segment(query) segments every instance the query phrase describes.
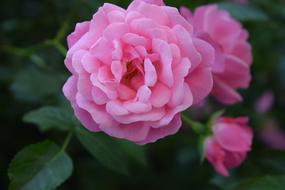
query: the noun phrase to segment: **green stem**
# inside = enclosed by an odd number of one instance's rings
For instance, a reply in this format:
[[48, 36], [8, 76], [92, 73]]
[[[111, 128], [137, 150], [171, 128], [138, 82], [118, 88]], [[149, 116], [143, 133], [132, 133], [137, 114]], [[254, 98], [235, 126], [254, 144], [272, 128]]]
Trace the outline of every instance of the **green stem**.
[[205, 129], [205, 126], [204, 125], [189, 118], [186, 113], [182, 113], [182, 115], [181, 113], [183, 121], [189, 125], [194, 131], [195, 132], [198, 134], [200, 134], [204, 133]]
[[54, 41], [54, 47], [65, 57], [67, 52], [66, 48], [60, 43], [56, 41]]
[[204, 142], [208, 135], [207, 132], [207, 126], [199, 122], [197, 122], [189, 118], [186, 113], [181, 113], [183, 121], [189, 125], [198, 136], [199, 142], [198, 140], [199, 151], [201, 156], [200, 160], [201, 164], [204, 160], [205, 158], [204, 146]]
[[55, 40], [47, 40], [44, 42], [47, 46], [52, 47], [59, 51], [65, 58], [67, 51], [64, 46], [57, 41]]
[[73, 136], [74, 132], [74, 127], [72, 127], [72, 128], [68, 134], [62, 146], [61, 151], [61, 152], [65, 151], [71, 140]]
[[[27, 48], [22, 48], [10, 46], [6, 46], [1, 48], [1, 52], [2, 51], [6, 53], [15, 55], [21, 57], [30, 59], [33, 63], [41, 68], [46, 68], [47, 66], [47, 65], [43, 59], [39, 56], [34, 53], [40, 46], [38, 45]], [[47, 46], [45, 45], [41, 45], [41, 47], [43, 46]]]
[[63, 22], [62, 26], [56, 35], [57, 36], [53, 39], [57, 42], [60, 42], [64, 37], [66, 35], [69, 25], [69, 19], [67, 19]]

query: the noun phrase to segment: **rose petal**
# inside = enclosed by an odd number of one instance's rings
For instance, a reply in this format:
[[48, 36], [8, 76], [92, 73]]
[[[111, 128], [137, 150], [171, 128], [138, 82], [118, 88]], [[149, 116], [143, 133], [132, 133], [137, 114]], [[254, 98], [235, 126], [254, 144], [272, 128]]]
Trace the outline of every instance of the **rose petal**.
[[252, 131], [248, 128], [243, 127], [235, 124], [226, 124], [218, 123], [218, 124], [214, 126], [213, 131], [214, 131], [214, 135], [218, 143], [225, 149], [229, 151], [236, 152], [245, 152], [250, 150], [252, 138]]

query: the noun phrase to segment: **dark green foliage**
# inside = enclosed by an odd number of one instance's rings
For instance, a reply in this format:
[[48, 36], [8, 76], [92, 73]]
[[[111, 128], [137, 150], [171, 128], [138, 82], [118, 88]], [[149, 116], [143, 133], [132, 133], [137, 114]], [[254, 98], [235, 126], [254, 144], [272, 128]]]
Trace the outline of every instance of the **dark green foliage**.
[[124, 156], [123, 152], [118, 143], [113, 139], [103, 134], [97, 133], [92, 134], [89, 132], [83, 129], [78, 129], [76, 132], [78, 138], [82, 145], [101, 163], [105, 166], [115, 171], [125, 174], [129, 173], [128, 172], [127, 160]]
[[285, 186], [285, 176], [265, 176], [263, 177], [259, 177], [251, 179], [246, 180], [237, 186], [234, 190], [283, 190]]
[[241, 21], [265, 21], [269, 19], [265, 12], [255, 7], [251, 6], [247, 6], [239, 5], [233, 3], [223, 2], [225, 3], [220, 3], [218, 4], [219, 8], [229, 11], [232, 16]]
[[55, 189], [68, 178], [71, 176], [73, 168], [72, 160], [67, 154], [56, 145], [52, 142], [48, 141], [44, 141], [44, 142], [28, 146], [21, 151], [15, 156], [10, 165], [8, 173], [11, 183], [8, 190], [40, 190]]
[[52, 129], [65, 131], [69, 129], [74, 125], [73, 121], [73, 117], [64, 110], [57, 107], [47, 106], [30, 112], [26, 114], [23, 118], [24, 121], [38, 125], [39, 129], [44, 132]]

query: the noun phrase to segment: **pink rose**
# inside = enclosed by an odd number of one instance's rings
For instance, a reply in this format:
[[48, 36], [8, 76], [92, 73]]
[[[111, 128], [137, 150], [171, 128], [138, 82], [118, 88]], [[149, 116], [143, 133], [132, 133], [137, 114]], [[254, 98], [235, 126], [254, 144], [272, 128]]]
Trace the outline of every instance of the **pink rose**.
[[215, 48], [215, 61], [213, 65], [214, 84], [212, 93], [221, 103], [230, 104], [240, 102], [242, 98], [237, 91], [237, 89], [243, 89], [248, 88], [251, 79], [250, 68], [252, 61], [251, 45], [247, 42], [248, 36], [248, 32], [244, 29], [242, 27], [240, 23], [232, 18], [226, 11], [217, 9], [215, 5], [197, 7], [192, 17], [192, 13], [184, 7], [181, 8], [181, 14], [193, 25], [195, 36], [207, 41]]
[[165, 5], [163, 0], [140, 0], [145, 2], [146, 2], [146, 3], [158, 5], [163, 6]]
[[212, 127], [213, 134], [205, 140], [204, 147], [205, 155], [208, 160], [215, 168], [217, 172], [224, 176], [228, 176], [228, 169], [233, 168], [239, 166], [243, 162], [246, 157], [246, 155], [251, 149], [252, 140], [253, 136], [251, 128], [248, 125], [248, 117], [233, 118], [225, 117], [220, 117], [215, 123]]
[[164, 6], [162, 1], [140, 0], [134, 0], [126, 10], [112, 4], [105, 3], [95, 14], [91, 20], [77, 24], [74, 32], [68, 36], [68, 50], [65, 62], [66, 66], [72, 74], [64, 86], [63, 90], [65, 95], [72, 104], [76, 116], [87, 129], [94, 132], [102, 131], [111, 136], [122, 138], [141, 144], [152, 142], [177, 132], [181, 126], [180, 112], [188, 108], [193, 104], [200, 101], [209, 94], [212, 88], [212, 82], [211, 65], [214, 59], [214, 48], [202, 39], [193, 37], [193, 27], [180, 14], [176, 8]]
[[182, 16], [189, 22], [191, 22], [193, 16], [191, 12], [187, 7], [183, 6], [181, 6], [179, 10]]

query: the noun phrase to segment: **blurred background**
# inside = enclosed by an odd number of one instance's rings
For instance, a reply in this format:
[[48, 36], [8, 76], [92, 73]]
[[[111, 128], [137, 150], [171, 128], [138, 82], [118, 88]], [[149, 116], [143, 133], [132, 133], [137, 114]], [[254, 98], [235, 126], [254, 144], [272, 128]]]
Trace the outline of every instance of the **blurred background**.
[[[197, 140], [190, 128], [185, 127], [175, 135], [143, 147], [144, 151], [141, 164], [130, 160], [130, 175], [124, 175], [114, 172], [104, 167], [85, 151], [74, 138], [68, 148], [68, 152], [74, 163], [74, 171], [71, 177], [58, 190], [85, 190], [102, 189], [107, 190], [150, 189], [231, 189], [244, 179], [249, 178], [268, 175], [285, 175], [285, 119], [284, 115], [285, 101], [285, 2], [281, 0], [249, 0], [248, 4], [240, 4], [232, 1], [182, 0], [165, 0], [166, 4], [178, 7], [184, 5], [192, 9], [200, 5], [216, 2], [220, 3], [220, 7], [229, 10], [234, 17], [240, 20], [249, 31], [250, 35], [250, 42], [253, 46], [254, 62], [252, 69], [253, 80], [250, 88], [242, 92], [244, 99], [243, 103], [227, 108], [226, 114], [232, 116], [249, 115], [251, 119], [251, 125], [255, 131], [255, 140], [253, 150], [244, 164], [239, 168], [233, 171], [230, 178], [220, 177], [207, 162], [201, 165], [197, 148]], [[76, 23], [85, 20], [90, 20], [96, 9], [105, 2], [110, 2], [126, 8], [130, 0], [28, 0], [1, 0], [0, 5], [0, 114], [0, 190], [7, 189], [9, 182], [7, 174], [9, 163], [16, 153], [27, 145], [39, 142], [45, 139], [52, 139], [61, 144], [66, 136], [65, 132], [52, 131], [43, 132], [34, 125], [23, 122], [23, 115], [32, 110], [49, 105], [63, 106], [68, 105], [63, 97], [61, 88], [69, 74], [63, 63], [66, 46], [66, 36], [73, 30]], [[204, 106], [191, 110], [193, 117], [204, 121], [212, 112], [224, 107], [210, 98]]]

